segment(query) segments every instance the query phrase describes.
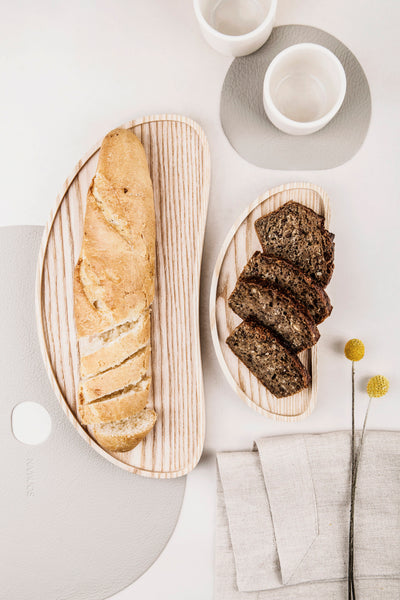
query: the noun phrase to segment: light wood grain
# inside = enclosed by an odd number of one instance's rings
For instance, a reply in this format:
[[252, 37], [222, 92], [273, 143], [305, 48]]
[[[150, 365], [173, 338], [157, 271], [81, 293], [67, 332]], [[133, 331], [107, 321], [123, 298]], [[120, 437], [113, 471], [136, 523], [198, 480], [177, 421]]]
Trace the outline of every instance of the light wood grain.
[[156, 290], [152, 314], [152, 388], [149, 405], [157, 411], [158, 418], [155, 428], [136, 449], [127, 453], [109, 453], [103, 450], [90, 435], [90, 428], [81, 425], [78, 418], [76, 401], [79, 376], [79, 360], [73, 312], [73, 295], [72, 284], [73, 270], [80, 251], [87, 190], [96, 169], [99, 144], [80, 161], [59, 195], [56, 208], [45, 229], [38, 263], [37, 286], [37, 317], [40, 343], [46, 368], [56, 394], [74, 427], [95, 450], [115, 464], [134, 473], [156, 478], [170, 478], [184, 475], [194, 468], [202, 453], [205, 429], [205, 414], [198, 318], [200, 269], [210, 182], [210, 164], [208, 144], [204, 133], [198, 125], [188, 118], [172, 115], [157, 115], [130, 122], [122, 127], [132, 128], [144, 145], [153, 182], [156, 219]]
[[299, 357], [310, 373], [313, 380], [308, 388], [290, 397], [278, 399], [270, 393], [231, 351], [224, 341], [241, 320], [228, 306], [228, 299], [235, 286], [238, 276], [254, 252], [261, 249], [254, 226], [256, 219], [278, 208], [290, 200], [302, 203], [325, 217], [325, 226], [329, 227], [330, 217], [330, 201], [324, 190], [315, 185], [307, 183], [290, 183], [271, 189], [257, 199], [240, 217], [226, 237], [215, 266], [212, 280], [210, 300], [210, 318], [213, 343], [222, 369], [230, 385], [247, 404], [258, 412], [275, 420], [288, 421], [296, 421], [310, 414], [315, 407], [317, 396], [317, 345], [301, 353]]

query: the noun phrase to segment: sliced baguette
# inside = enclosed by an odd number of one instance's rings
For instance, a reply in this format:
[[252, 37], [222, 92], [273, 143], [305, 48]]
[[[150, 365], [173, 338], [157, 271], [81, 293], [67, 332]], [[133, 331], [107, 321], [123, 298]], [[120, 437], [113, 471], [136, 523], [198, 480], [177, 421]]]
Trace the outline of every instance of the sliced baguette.
[[[116, 366], [137, 352], [148, 344], [150, 336], [150, 312], [146, 311], [136, 322], [125, 324], [127, 330], [116, 337], [116, 329], [108, 331], [111, 341], [106, 340], [93, 352], [83, 355], [85, 345], [81, 343], [82, 348], [81, 355], [81, 378], [85, 379], [99, 374], [106, 370]], [[122, 331], [122, 326], [120, 326], [118, 331]], [[86, 343], [86, 347], [90, 346]]]
[[136, 327], [140, 328], [143, 321], [150, 309], [145, 310], [137, 320], [125, 320], [119, 323], [117, 323], [112, 327], [98, 333], [85, 336], [79, 338], [79, 346], [80, 356], [86, 356], [95, 352], [117, 339], [121, 335]]
[[[74, 312], [80, 357], [80, 383], [77, 401], [82, 422], [97, 427], [109, 425], [105, 430], [99, 429], [98, 440], [107, 450], [110, 432], [122, 429], [122, 437], [109, 447], [114, 450], [128, 450], [141, 440], [156, 420], [153, 411], [147, 412], [137, 423], [137, 431], [124, 433], [121, 422], [143, 410], [147, 402], [150, 386], [149, 364], [151, 348], [150, 309], [154, 296], [155, 246], [155, 217], [151, 179], [144, 149], [140, 141], [130, 129], [115, 129], [105, 137], [101, 146], [96, 173], [88, 189], [81, 250], [74, 272]], [[116, 430], [111, 429], [111, 423], [115, 423]]]
[[87, 198], [81, 253], [74, 272], [74, 313], [78, 338], [99, 333], [127, 320], [135, 320], [151, 305], [154, 295], [155, 245], [155, 218], [152, 185], [144, 147], [130, 129], [117, 129], [110, 132], [104, 139], [100, 150], [96, 174], [90, 186]]
[[148, 400], [151, 379], [147, 377], [134, 386], [129, 386], [123, 390], [86, 404], [81, 393], [79, 399], [79, 410], [83, 424], [105, 423], [124, 419], [141, 411], [145, 408]]
[[115, 422], [93, 426], [93, 436], [102, 447], [107, 450], [113, 452], [126, 452], [131, 450], [136, 447], [155, 425], [157, 418], [155, 411], [151, 409], [145, 409], [140, 412], [128, 418]]
[[137, 384], [147, 372], [149, 366], [150, 356], [150, 347], [147, 346], [117, 366], [100, 374], [81, 382], [80, 391], [86, 403], [88, 403], [123, 389], [128, 386]]

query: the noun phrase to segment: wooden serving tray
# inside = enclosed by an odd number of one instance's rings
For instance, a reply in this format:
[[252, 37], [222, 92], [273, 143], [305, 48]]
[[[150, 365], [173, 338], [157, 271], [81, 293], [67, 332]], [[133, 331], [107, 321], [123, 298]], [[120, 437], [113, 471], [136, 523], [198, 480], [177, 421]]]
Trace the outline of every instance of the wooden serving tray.
[[187, 118], [174, 115], [156, 115], [133, 121], [123, 126], [132, 129], [144, 145], [153, 183], [156, 220], [156, 290], [152, 316], [152, 388], [149, 405], [157, 411], [158, 418], [155, 428], [135, 449], [127, 453], [109, 453], [102, 449], [90, 435], [90, 427], [83, 426], [79, 420], [76, 403], [79, 374], [79, 359], [73, 312], [73, 270], [80, 252], [87, 191], [96, 169], [100, 142], [80, 161], [60, 193], [55, 211], [50, 217], [44, 233], [38, 263], [37, 286], [37, 320], [42, 354], [51, 383], [62, 406], [73, 425], [86, 441], [100, 454], [116, 465], [132, 472], [154, 478], [172, 478], [186, 474], [195, 467], [201, 456], [205, 431], [205, 414], [198, 316], [200, 270], [210, 182], [210, 161], [208, 144], [204, 132], [196, 123]]
[[256, 219], [276, 209], [291, 200], [304, 204], [325, 217], [325, 226], [329, 228], [330, 216], [330, 205], [328, 196], [322, 188], [308, 183], [290, 183], [269, 190], [246, 209], [227, 235], [217, 260], [212, 279], [210, 302], [210, 317], [213, 342], [220, 365], [230, 385], [246, 403], [258, 412], [276, 420], [287, 421], [296, 421], [310, 414], [315, 407], [317, 395], [317, 345], [301, 353], [299, 357], [312, 376], [312, 382], [308, 388], [290, 397], [278, 399], [269, 392], [233, 353], [224, 341], [241, 320], [228, 306], [228, 299], [235, 286], [238, 276], [254, 252], [261, 249], [254, 226]]

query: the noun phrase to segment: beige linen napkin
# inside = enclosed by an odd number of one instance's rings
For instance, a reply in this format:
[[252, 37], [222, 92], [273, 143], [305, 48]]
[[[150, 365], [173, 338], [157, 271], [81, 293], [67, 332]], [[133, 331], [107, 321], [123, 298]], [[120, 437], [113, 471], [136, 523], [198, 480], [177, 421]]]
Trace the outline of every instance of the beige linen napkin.
[[[222, 453], [217, 455], [219, 475], [217, 489], [216, 573], [215, 600], [260, 600], [333, 599], [346, 598], [346, 590], [350, 485], [350, 436], [347, 431], [326, 434], [285, 436], [263, 439], [257, 442], [257, 451]], [[355, 573], [360, 599], [400, 599], [400, 432], [367, 432], [359, 473], [355, 527]]]

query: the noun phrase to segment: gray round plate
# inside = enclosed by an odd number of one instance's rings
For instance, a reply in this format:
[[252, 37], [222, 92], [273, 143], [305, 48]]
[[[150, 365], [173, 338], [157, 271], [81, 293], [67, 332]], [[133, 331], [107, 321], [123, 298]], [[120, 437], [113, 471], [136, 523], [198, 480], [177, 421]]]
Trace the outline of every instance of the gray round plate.
[[[341, 42], [330, 34], [312, 27], [299, 25], [289, 25], [275, 28], [266, 44], [256, 52], [248, 56], [235, 59], [228, 71], [222, 89], [220, 109], [220, 116], [223, 129], [228, 139], [237, 152], [247, 161], [263, 168], [286, 170], [318, 170], [336, 167], [348, 161], [360, 148], [367, 134], [371, 115], [371, 97], [368, 82], [362, 67], [350, 50]], [[318, 132], [305, 136], [291, 136], [281, 132], [266, 117], [263, 106], [263, 82], [266, 70], [273, 58], [281, 51], [289, 46], [303, 42], [310, 42], [322, 45], [331, 50], [341, 61], [346, 72], [347, 84], [346, 97], [340, 110], [333, 120], [324, 128]]]
[[[0, 298], [0, 313], [2, 320], [2, 343], [0, 347], [1, 400], [0, 410], [0, 530], [1, 598], [27, 600], [99, 600], [109, 597], [133, 582], [151, 566], [167, 543], [176, 525], [184, 496], [185, 478], [162, 480], [144, 478], [117, 468], [98, 454], [79, 436], [66, 417], [52, 391], [43, 365], [38, 342], [34, 310], [34, 294], [36, 262], [43, 227], [9, 227], [0, 229], [0, 279], [3, 283]], [[30, 447], [16, 440], [11, 429], [11, 414], [14, 406], [26, 400], [38, 402], [46, 408], [52, 420], [52, 430], [48, 439], [40, 445]]]

